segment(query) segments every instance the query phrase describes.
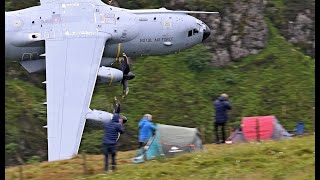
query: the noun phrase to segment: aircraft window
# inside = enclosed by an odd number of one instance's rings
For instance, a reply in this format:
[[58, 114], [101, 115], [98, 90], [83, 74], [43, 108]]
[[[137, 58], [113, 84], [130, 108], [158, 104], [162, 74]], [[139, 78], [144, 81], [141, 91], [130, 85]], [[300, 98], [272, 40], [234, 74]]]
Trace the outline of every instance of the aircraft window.
[[192, 30], [191, 30], [189, 31], [188, 32], [188, 37], [192, 36]]
[[196, 29], [193, 29], [193, 34], [199, 33], [200, 32]]
[[156, 20], [156, 17], [154, 17], [154, 20]]

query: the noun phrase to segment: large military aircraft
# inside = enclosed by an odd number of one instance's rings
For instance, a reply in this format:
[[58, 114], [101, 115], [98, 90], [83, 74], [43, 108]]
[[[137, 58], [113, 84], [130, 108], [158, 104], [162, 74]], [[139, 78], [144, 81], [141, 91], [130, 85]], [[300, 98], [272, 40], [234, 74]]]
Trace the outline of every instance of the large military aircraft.
[[[134, 75], [130, 70], [127, 61], [127, 56], [134, 57], [148, 55], [160, 55], [174, 53], [191, 47], [204, 41], [210, 34], [210, 29], [205, 23], [187, 14], [200, 13], [210, 13], [214, 14], [218, 12], [188, 11], [174, 11], [163, 8], [157, 9], [132, 10], [115, 7], [105, 4], [99, 0], [40, 0], [41, 5], [11, 12], [5, 12], [5, 57], [14, 60], [18, 60], [23, 67], [30, 73], [35, 72], [46, 71], [46, 90], [48, 150], [48, 161], [68, 159], [77, 154], [86, 120], [107, 121], [112, 118], [112, 113], [97, 110], [93, 110], [89, 108], [97, 77], [104, 78], [106, 83], [122, 83], [124, 95], [128, 94], [128, 85], [127, 80], [133, 79]], [[121, 70], [112, 68], [111, 64], [118, 60], [121, 64]]]

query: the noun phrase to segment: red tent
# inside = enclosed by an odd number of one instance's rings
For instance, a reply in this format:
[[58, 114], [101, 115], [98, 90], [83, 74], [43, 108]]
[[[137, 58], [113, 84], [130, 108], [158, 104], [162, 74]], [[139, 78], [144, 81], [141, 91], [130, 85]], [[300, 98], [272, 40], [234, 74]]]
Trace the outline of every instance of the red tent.
[[256, 116], [254, 117], [244, 117], [242, 118], [241, 129], [238, 129], [232, 133], [230, 137], [226, 140], [226, 143], [234, 143], [248, 141], [266, 140], [271, 139], [280, 139], [287, 138], [292, 136], [292, 134], [289, 134], [282, 126], [276, 118], [275, 116]]
[[265, 140], [270, 139], [273, 133], [273, 128], [274, 116], [257, 116], [255, 117], [243, 117], [242, 122], [242, 132], [243, 132], [245, 137], [248, 141], [253, 140]]

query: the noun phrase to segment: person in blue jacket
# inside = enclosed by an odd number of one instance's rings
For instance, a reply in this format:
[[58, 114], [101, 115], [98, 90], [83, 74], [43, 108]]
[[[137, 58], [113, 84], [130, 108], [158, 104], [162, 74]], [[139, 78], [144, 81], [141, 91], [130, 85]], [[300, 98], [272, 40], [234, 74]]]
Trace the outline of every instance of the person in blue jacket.
[[104, 169], [106, 173], [108, 170], [108, 155], [111, 154], [112, 160], [112, 169], [113, 171], [116, 170], [116, 147], [120, 134], [124, 133], [123, 120], [119, 114], [115, 113], [111, 121], [105, 124], [105, 129], [103, 142], [104, 148], [104, 154], [105, 158], [104, 165], [105, 163]]
[[138, 125], [139, 129], [139, 148], [143, 147], [144, 145], [153, 134], [154, 136], [155, 130], [156, 132], [156, 127], [152, 122], [152, 115], [146, 113], [140, 121]]
[[214, 129], [215, 133], [216, 143], [219, 144], [220, 144], [220, 142], [218, 132], [218, 128], [221, 127], [222, 143], [224, 143], [226, 139], [225, 136], [225, 125], [228, 120], [228, 118], [227, 111], [232, 109], [232, 107], [228, 100], [228, 95], [226, 94], [221, 94], [219, 98], [218, 96], [218, 99], [214, 101], [215, 113]]

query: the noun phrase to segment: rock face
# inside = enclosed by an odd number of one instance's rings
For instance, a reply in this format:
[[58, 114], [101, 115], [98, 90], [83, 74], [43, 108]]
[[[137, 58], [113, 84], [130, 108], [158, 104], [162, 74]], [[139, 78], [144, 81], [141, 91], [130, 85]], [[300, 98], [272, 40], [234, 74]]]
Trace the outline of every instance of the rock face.
[[306, 0], [302, 1], [296, 0], [283, 0], [283, 5], [279, 4], [274, 1], [268, 0], [266, 3], [266, 13], [273, 23], [280, 31], [281, 35], [282, 35], [291, 43], [299, 47], [307, 54], [314, 57], [315, 53], [315, 0]]
[[[262, 0], [251, 0], [245, 1], [241, 0], [237, 0], [225, 8], [223, 8], [219, 15], [200, 14], [197, 17], [206, 23], [211, 28], [211, 36], [206, 40], [205, 44], [210, 47], [212, 53], [213, 52], [211, 64], [215, 66], [222, 66], [227, 64], [231, 61], [235, 61], [251, 54], [255, 54], [265, 47], [267, 39], [268, 32], [266, 23], [264, 21], [264, 5]], [[183, 6], [184, 0], [178, 1], [171, 1], [170, 5], [174, 7], [180, 6], [180, 10]]]
[[[227, 64], [232, 61], [236, 61], [251, 54], [255, 54], [262, 50], [266, 46], [268, 33], [267, 25], [264, 20], [265, 16], [271, 16], [275, 15], [271, 20], [278, 20], [278, 12], [282, 11], [280, 16], [284, 22], [280, 24], [274, 23], [279, 29], [282, 35], [290, 42], [302, 48], [305, 52], [305, 53], [314, 57], [315, 47], [314, 4], [315, 0], [307, 0], [303, 1], [291, 0], [284, 0], [285, 11], [275, 5], [273, 10], [267, 9], [273, 1], [267, 0], [235, 0], [228, 3], [219, 11], [219, 15], [200, 14], [195, 16], [205, 22], [211, 28], [211, 35], [205, 42], [212, 52], [212, 59], [211, 64], [215, 66], [222, 66]], [[205, 10], [205, 7], [197, 6], [197, 4], [192, 4], [193, 1], [179, 0], [171, 0], [164, 4], [169, 9], [200, 10]]]
[[[296, 17], [295, 21], [289, 21], [288, 23], [288, 27], [287, 32], [289, 33], [285, 35], [289, 42], [300, 45], [304, 49], [305, 53], [313, 57], [315, 56], [315, 44], [314, 17], [314, 15], [312, 20], [312, 16], [309, 9], [304, 12], [298, 13]], [[284, 31], [286, 30], [281, 30]]]

